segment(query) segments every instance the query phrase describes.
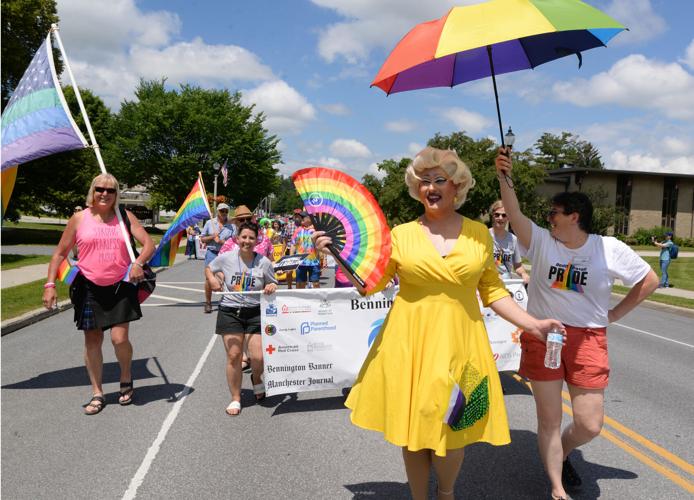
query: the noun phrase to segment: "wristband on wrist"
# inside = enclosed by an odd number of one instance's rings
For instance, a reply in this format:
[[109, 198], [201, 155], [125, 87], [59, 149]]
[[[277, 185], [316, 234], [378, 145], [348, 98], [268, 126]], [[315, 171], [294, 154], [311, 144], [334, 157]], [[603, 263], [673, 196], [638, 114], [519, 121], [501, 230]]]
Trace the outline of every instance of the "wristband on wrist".
[[56, 288], [56, 286], [55, 282], [46, 282], [43, 287], [44, 287], [44, 289], [52, 288]]
[[144, 267], [144, 265], [137, 261], [132, 262], [139, 267], [142, 268]]

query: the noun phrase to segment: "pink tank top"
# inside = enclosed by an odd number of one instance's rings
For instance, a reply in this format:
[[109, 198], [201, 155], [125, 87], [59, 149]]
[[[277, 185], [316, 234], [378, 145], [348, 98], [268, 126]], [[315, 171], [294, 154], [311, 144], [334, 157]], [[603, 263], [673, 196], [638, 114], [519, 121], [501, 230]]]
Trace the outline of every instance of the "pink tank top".
[[99, 222], [92, 214], [91, 209], [86, 209], [76, 233], [76, 241], [79, 257], [78, 266], [83, 275], [89, 280], [100, 286], [112, 285], [123, 278], [130, 263], [128, 251], [116, 216], [108, 223]]

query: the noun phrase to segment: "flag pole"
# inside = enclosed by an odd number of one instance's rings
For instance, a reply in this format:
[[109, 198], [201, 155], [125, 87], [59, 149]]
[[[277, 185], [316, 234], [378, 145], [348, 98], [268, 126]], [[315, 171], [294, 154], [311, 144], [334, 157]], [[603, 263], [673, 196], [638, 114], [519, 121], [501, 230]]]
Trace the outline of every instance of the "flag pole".
[[[77, 84], [73, 74], [59, 33], [59, 26], [55, 23], [51, 25], [51, 32], [54, 36], [57, 42], [67, 71], [81, 112], [87, 129], [91, 144], [89, 145], [95, 154], [102, 174], [108, 173], [101, 155], [99, 146], [97, 142]], [[131, 245], [130, 236], [125, 226], [120, 209], [120, 207], [116, 207], [115, 212], [132, 263], [136, 260], [133, 249]]]

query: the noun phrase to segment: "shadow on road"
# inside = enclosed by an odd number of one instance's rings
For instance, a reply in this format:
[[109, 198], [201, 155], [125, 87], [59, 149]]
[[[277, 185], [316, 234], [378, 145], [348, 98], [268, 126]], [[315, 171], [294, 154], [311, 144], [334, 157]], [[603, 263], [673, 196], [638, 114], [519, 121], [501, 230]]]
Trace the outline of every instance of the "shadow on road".
[[277, 406], [272, 416], [290, 413], [294, 413], [345, 409], [344, 402], [346, 397], [340, 396], [300, 400], [295, 393], [281, 395], [268, 397], [261, 403], [263, 406], [270, 407]]
[[[511, 445], [496, 447], [481, 442], [467, 447], [464, 464], [455, 485], [455, 498], [475, 499], [498, 499], [531, 500], [550, 498], [550, 487], [537, 451], [536, 434], [528, 431], [517, 431], [511, 430]], [[601, 497], [601, 491], [597, 481], [603, 479], [637, 479], [637, 475], [630, 471], [587, 462], [583, 460], [582, 452], [578, 451], [571, 454], [572, 462], [583, 479], [583, 485], [581, 490], [570, 495], [573, 500], [593, 500]], [[353, 499], [411, 499], [408, 484], [387, 481], [385, 482], [371, 482], [345, 485], [345, 488], [354, 494]], [[429, 498], [436, 498], [436, 486], [432, 473], [429, 490]]]
[[[159, 400], [167, 400], [174, 403], [177, 399], [176, 395], [186, 387], [182, 384], [172, 383], [168, 381], [156, 358], [152, 358], [159, 368], [161, 375], [154, 374], [147, 366], [149, 358], [132, 360], [132, 373], [135, 384], [135, 396], [133, 404], [142, 405]], [[3, 385], [1, 389], [48, 389], [83, 386], [91, 386], [84, 365], [40, 374], [30, 379], [9, 384]], [[103, 364], [103, 384], [119, 383], [120, 378], [120, 369], [117, 361]], [[137, 381], [160, 377], [164, 378], [165, 383], [153, 385], [139, 386]], [[118, 397], [118, 391], [104, 394], [108, 403], [117, 403]], [[193, 392], [193, 387], [189, 390]]]

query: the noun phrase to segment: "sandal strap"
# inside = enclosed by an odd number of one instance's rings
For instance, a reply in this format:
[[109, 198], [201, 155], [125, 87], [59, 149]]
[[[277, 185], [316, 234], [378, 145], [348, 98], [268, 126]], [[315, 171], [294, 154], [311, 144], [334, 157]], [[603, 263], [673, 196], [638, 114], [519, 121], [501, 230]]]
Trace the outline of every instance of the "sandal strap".
[[93, 396], [87, 405], [88, 406], [97, 406], [91, 404], [95, 401], [101, 404], [101, 405], [105, 405], [106, 402], [104, 397], [102, 396], [100, 396], [96, 395], [98, 396]]
[[254, 394], [262, 394], [266, 392], [265, 386], [263, 382], [261, 382], [261, 383], [253, 385], [253, 390]]

